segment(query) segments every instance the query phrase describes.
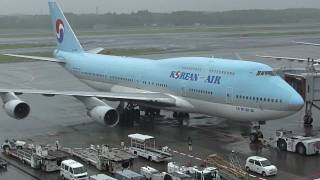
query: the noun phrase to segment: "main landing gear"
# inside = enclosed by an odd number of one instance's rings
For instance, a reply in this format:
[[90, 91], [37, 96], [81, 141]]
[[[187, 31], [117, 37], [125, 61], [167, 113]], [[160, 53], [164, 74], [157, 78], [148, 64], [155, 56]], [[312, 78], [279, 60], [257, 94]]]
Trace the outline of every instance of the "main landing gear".
[[[118, 113], [119, 111], [120, 118], [119, 125], [125, 127], [133, 127], [135, 122], [141, 124], [149, 125], [153, 123], [154, 123], [155, 120], [162, 118], [160, 109], [158, 109], [142, 107], [136, 104], [120, 102], [120, 103], [117, 108]], [[186, 122], [187, 120], [187, 124], [189, 124], [190, 115], [188, 113], [180, 112], [174, 112], [173, 114], [173, 118], [178, 120], [180, 126], [183, 126], [185, 120]], [[144, 115], [140, 115], [140, 111], [144, 111]]]
[[125, 107], [124, 102], [120, 102], [119, 107], [118, 105], [117, 111], [119, 112], [120, 116], [120, 120], [119, 125], [122, 126], [127, 126], [131, 127], [134, 126], [134, 122], [139, 122], [140, 120], [140, 110], [138, 105], [130, 103], [127, 103], [127, 104]]
[[160, 109], [159, 109], [148, 108], [144, 110], [145, 114], [146, 117], [151, 118], [160, 117]]
[[154, 124], [154, 121], [160, 120], [162, 116], [161, 116], [160, 112], [162, 111], [160, 109], [148, 108], [143, 108], [144, 114], [144, 116], [142, 116], [139, 123], [142, 125], [146, 125], [149, 126]]
[[[126, 106], [124, 102], [120, 102], [120, 103], [117, 109], [120, 115], [120, 120], [119, 125], [122, 126], [132, 127], [134, 126], [134, 122], [136, 122], [140, 124], [151, 123], [153, 123], [156, 118], [160, 118], [161, 117], [160, 113], [160, 109], [146, 108], [139, 106], [136, 104], [130, 103], [126, 103]], [[144, 111], [144, 115], [142, 116], [140, 115], [140, 111]]]
[[258, 140], [263, 138], [263, 134], [261, 130], [260, 129], [260, 122], [252, 122], [251, 125], [251, 130], [249, 138], [251, 142], [251, 143], [255, 143], [259, 142], [260, 141]]
[[180, 126], [184, 126], [183, 125], [184, 120], [189, 121], [190, 119], [190, 115], [188, 113], [178, 112], [174, 112], [173, 114], [173, 118], [178, 120]]

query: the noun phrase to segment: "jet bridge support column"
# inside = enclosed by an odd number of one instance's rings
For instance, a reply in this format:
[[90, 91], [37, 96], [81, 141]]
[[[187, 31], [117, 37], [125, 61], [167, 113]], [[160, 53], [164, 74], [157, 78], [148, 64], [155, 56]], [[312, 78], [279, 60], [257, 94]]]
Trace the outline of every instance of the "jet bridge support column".
[[304, 124], [307, 128], [308, 127], [312, 126], [313, 121], [312, 112], [313, 108], [320, 110], [320, 108], [316, 103], [320, 101], [320, 76], [318, 73], [312, 72], [310, 73], [304, 73], [302, 74], [306, 81], [305, 90], [305, 107]]
[[320, 100], [320, 74], [315, 71], [314, 66], [307, 67], [306, 73], [296, 74], [286, 73], [284, 77], [287, 82], [304, 98], [305, 102], [305, 109], [304, 114], [305, 112], [303, 119], [305, 128], [306, 127], [311, 127], [313, 122], [313, 108], [320, 110], [320, 108], [317, 104]]
[[312, 126], [313, 121], [312, 112], [313, 102], [311, 102], [307, 101], [305, 104], [305, 113], [303, 121], [304, 119], [304, 125], [307, 127]]

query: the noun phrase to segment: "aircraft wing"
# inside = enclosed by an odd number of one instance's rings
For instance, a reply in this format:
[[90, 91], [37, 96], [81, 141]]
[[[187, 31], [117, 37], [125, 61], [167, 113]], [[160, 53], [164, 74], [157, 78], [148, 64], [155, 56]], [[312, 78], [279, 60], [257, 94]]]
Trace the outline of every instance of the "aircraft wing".
[[18, 57], [20, 58], [31, 59], [45, 61], [53, 62], [62, 63], [66, 63], [61, 60], [54, 58], [48, 57], [32, 56], [23, 55], [11, 54], [4, 54], [5, 56]]
[[48, 96], [60, 95], [78, 97], [95, 97], [112, 101], [121, 101], [121, 100], [129, 102], [138, 102], [149, 103], [160, 104], [166, 106], [174, 106], [176, 105], [175, 100], [174, 98], [165, 94], [161, 93], [146, 92], [136, 93], [126, 93], [104, 92], [99, 92], [91, 91], [93, 92], [85, 91], [65, 91], [49, 90], [27, 89], [0, 89], [0, 94], [4, 93], [8, 93], [10, 92], [18, 94], [38, 94]]
[[[288, 60], [292, 61], [307, 62], [312, 62], [312, 61], [310, 58], [309, 60], [305, 58], [288, 57], [274, 56], [270, 56], [256, 55], [257, 57], [266, 58], [280, 60]], [[314, 61], [313, 59], [313, 62], [320, 63], [320, 60], [319, 59], [315, 59]]]

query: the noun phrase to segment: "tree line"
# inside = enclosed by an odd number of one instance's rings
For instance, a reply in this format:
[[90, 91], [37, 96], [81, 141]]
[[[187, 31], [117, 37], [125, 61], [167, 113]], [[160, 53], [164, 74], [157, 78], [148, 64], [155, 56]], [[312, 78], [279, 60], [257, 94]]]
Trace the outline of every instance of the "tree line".
[[[239, 10], [220, 12], [205, 12], [183, 11], [168, 13], [155, 13], [147, 11], [140, 11], [128, 14], [107, 13], [105, 14], [77, 14], [67, 13], [66, 15], [70, 22], [75, 28], [89, 29], [101, 24], [104, 27], [127, 27], [150, 26], [180, 26], [203, 25], [220, 25], [263, 24], [278, 24], [289, 23], [312, 22], [316, 23], [320, 22], [320, 9], [286, 9], [284, 10]], [[21, 28], [49, 29], [50, 25], [50, 19], [49, 15], [12, 15], [10, 16], [0, 16], [0, 27], [4, 29]]]

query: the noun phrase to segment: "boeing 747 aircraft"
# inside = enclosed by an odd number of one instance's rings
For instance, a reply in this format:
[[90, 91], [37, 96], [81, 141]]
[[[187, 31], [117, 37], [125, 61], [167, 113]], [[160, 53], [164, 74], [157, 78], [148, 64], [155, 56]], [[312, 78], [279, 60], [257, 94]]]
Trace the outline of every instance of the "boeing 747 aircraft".
[[[293, 114], [301, 109], [304, 104], [302, 97], [289, 85], [282, 79], [274, 73], [272, 68], [267, 65], [255, 62], [201, 57], [185, 57], [156, 60], [100, 55], [101, 48], [85, 51], [80, 44], [59, 6], [55, 0], [49, 0], [49, 6], [58, 48], [54, 52], [54, 58], [6, 54], [12, 56], [58, 63], [75, 76], [90, 86], [96, 88], [99, 92], [41, 90], [27, 89], [0, 89], [6, 112], [12, 117], [19, 119], [25, 118], [31, 112], [28, 104], [20, 100], [17, 95], [25, 93], [38, 94], [49, 96], [59, 95], [72, 96], [84, 103], [87, 108], [89, 117], [102, 122], [109, 126], [117, 125], [120, 116], [126, 113], [130, 118], [139, 117], [140, 111], [134, 110], [138, 107], [148, 114], [158, 113], [160, 109], [172, 111], [180, 118], [188, 113], [198, 113], [225, 118], [229, 120], [250, 122], [276, 119]], [[118, 109], [113, 108], [101, 100], [116, 101], [121, 102]], [[124, 102], [129, 104], [124, 108]]]

